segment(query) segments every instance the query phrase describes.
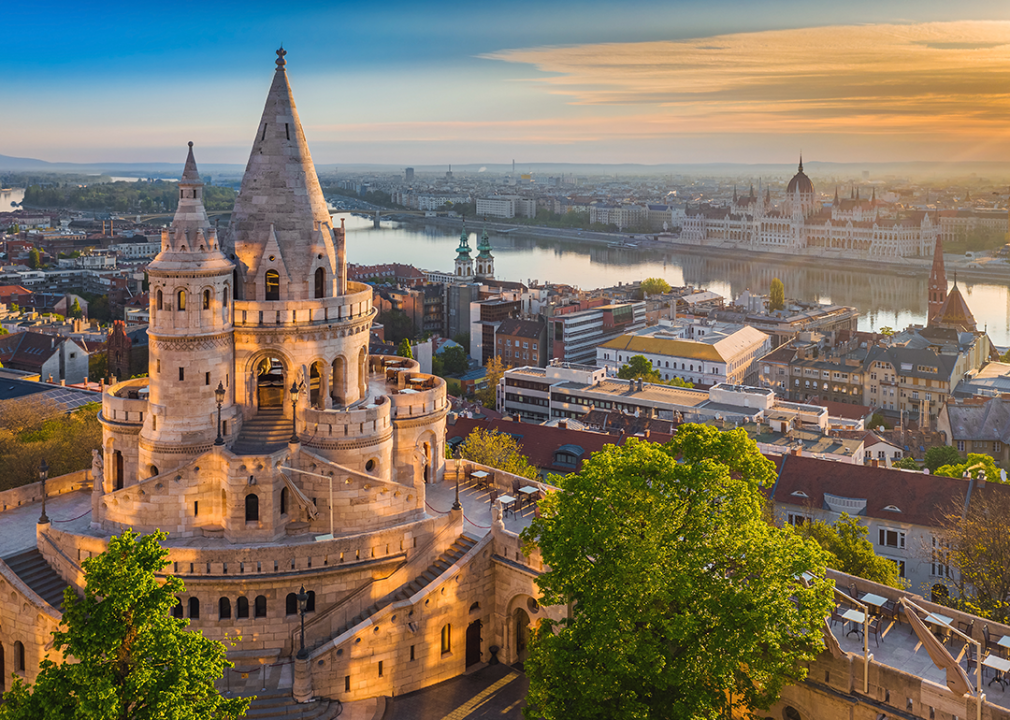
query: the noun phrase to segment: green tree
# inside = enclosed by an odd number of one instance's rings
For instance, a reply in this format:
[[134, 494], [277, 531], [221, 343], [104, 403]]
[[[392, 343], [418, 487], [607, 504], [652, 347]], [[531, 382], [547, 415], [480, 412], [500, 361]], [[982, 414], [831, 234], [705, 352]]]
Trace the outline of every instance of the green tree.
[[[762, 488], [773, 484], [776, 470], [741, 429], [724, 432], [705, 426], [685, 423], [670, 442], [662, 446], [630, 438], [623, 447], [608, 445], [584, 464], [581, 472], [560, 479], [563, 490], [540, 501], [541, 515], [521, 534], [528, 546], [539, 545], [547, 570], [537, 580], [544, 605], [568, 605], [572, 612], [563, 621], [542, 620], [535, 631], [524, 667], [529, 678], [528, 716], [550, 719], [713, 718], [729, 716], [729, 703], [746, 712], [772, 705], [784, 685], [804, 679], [805, 665], [824, 648], [821, 629], [832, 604], [831, 581], [825, 578], [827, 556], [815, 542], [765, 521]], [[798, 579], [804, 571], [816, 576], [807, 588]]]
[[75, 297], [72, 305], [69, 312], [69, 316], [75, 319], [79, 319], [83, 317], [83, 312], [79, 300]]
[[816, 541], [829, 555], [828, 566], [839, 571], [885, 585], [898, 588], [903, 586], [898, 574], [897, 565], [892, 561], [875, 554], [872, 543], [867, 539], [868, 528], [860, 524], [859, 520], [844, 513], [831, 525], [820, 521], [809, 523], [801, 527], [801, 534]]
[[470, 347], [470, 332], [461, 332], [453, 336], [452, 340], [460, 345], [465, 349]]
[[885, 337], [891, 337], [896, 334], [893, 328], [889, 326], [884, 326], [879, 328], [877, 332], [881, 335]]
[[940, 467], [959, 463], [963, 460], [954, 446], [936, 446], [928, 449], [925, 454], [924, 459], [924, 466], [929, 469], [931, 473], [935, 473]]
[[499, 356], [493, 356], [486, 365], [485, 387], [476, 393], [477, 400], [486, 408], [494, 409], [497, 401], [497, 388], [502, 377], [507, 367]]
[[892, 424], [887, 422], [884, 418], [881, 412], [877, 411], [872, 415], [868, 424], [867, 428], [871, 430], [876, 430], [881, 427], [888, 429], [893, 428]]
[[945, 464], [936, 469], [932, 474], [954, 478], [963, 477], [967, 471], [973, 478], [985, 477], [990, 482], [1001, 482], [1001, 477], [999, 469], [991, 456], [982, 454], [969, 453], [964, 461], [958, 457], [958, 462]]
[[904, 457], [892, 463], [892, 467], [899, 469], [914, 470], [918, 471], [920, 469], [918, 464], [913, 457]]
[[668, 282], [660, 278], [653, 277], [643, 280], [640, 285], [640, 289], [645, 293], [651, 295], [661, 294], [670, 292], [671, 288]]
[[467, 369], [469, 365], [469, 361], [467, 353], [462, 347], [454, 346], [444, 348], [440, 354], [443, 363], [445, 374], [458, 375], [464, 373]]
[[654, 370], [650, 361], [642, 355], [634, 355], [618, 370], [617, 377], [621, 379], [630, 380], [642, 379], [643, 381], [653, 383], [660, 382], [660, 378], [659, 373]]
[[539, 475], [537, 469], [530, 464], [528, 458], [523, 454], [521, 445], [510, 435], [493, 430], [487, 431], [478, 427], [473, 430], [459, 447], [459, 457], [484, 465], [502, 470], [509, 473], [536, 480]]
[[41, 260], [41, 256], [39, 250], [33, 247], [29, 252], [28, 259], [28, 267], [32, 269], [38, 269], [42, 264]]
[[93, 301], [89, 301], [89, 316], [93, 319], [99, 320], [101, 322], [110, 322], [112, 318], [110, 304], [108, 295], [101, 295], [96, 297]]
[[397, 351], [398, 356], [406, 358], [413, 359], [411, 344], [407, 338], [403, 338], [399, 344]]
[[775, 278], [771, 281], [769, 293], [769, 311], [775, 311], [785, 309], [785, 292], [784, 285], [780, 279]]
[[106, 378], [108, 374], [107, 351], [100, 351], [89, 354], [89, 366], [88, 375], [89, 379], [96, 381]]
[[0, 720], [36, 720], [40, 718], [63, 718], [81, 720], [145, 720], [150, 719], [185, 720], [235, 719], [244, 717], [250, 698], [223, 699], [213, 684], [231, 664], [226, 658], [226, 645], [185, 629], [189, 622], [171, 617], [170, 612], [184, 588], [182, 581], [170, 575], [162, 584], [156, 575], [168, 565], [166, 550], [159, 543], [167, 536], [161, 532], [141, 537], [128, 530], [121, 536], [112, 538], [105, 553], [83, 561], [86, 594], [80, 600], [69, 587], [65, 592], [61, 629], [54, 632], [53, 647], [78, 662], [57, 663], [43, 660], [34, 687], [17, 677], [0, 710]]
[[398, 343], [405, 338], [410, 339], [414, 337], [416, 333], [415, 325], [413, 321], [407, 314], [402, 311], [396, 309], [381, 313], [378, 317], [378, 322], [384, 326], [386, 341], [392, 343]]

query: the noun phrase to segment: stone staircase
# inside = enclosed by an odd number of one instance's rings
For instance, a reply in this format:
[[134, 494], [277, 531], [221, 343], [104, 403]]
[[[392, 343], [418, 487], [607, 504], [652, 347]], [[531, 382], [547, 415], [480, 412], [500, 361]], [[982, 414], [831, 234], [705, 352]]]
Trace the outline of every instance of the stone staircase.
[[259, 694], [251, 703], [244, 717], [250, 720], [332, 720], [341, 714], [342, 708], [340, 701], [336, 700], [317, 699], [309, 703], [299, 704], [292, 699], [290, 692], [269, 692]]
[[291, 419], [284, 417], [282, 408], [267, 408], [261, 410], [252, 418], [245, 420], [239, 435], [230, 448], [232, 452], [238, 455], [261, 454], [267, 454], [286, 447], [291, 436], [292, 430]]
[[39, 550], [35, 548], [3, 559], [14, 573], [18, 575], [25, 584], [52, 606], [59, 609], [63, 601], [63, 592], [69, 586], [46, 561]]
[[[470, 550], [478, 541], [466, 535], [460, 535], [447, 550], [440, 555], [426, 570], [409, 582], [390, 594], [371, 605], [338, 629], [331, 637], [338, 637], [348, 630], [392, 603], [407, 599], [434, 581]], [[325, 637], [313, 645], [313, 649], [329, 639]]]

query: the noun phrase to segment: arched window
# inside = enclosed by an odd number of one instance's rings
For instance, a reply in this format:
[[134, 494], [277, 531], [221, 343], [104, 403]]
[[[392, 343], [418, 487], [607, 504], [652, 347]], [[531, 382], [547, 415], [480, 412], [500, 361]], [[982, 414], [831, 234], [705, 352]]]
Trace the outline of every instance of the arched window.
[[280, 498], [280, 515], [287, 515], [288, 495], [288, 490], [285, 486], [281, 491]]
[[194, 619], [199, 619], [200, 615], [200, 606], [198, 598], [194, 597], [190, 597], [188, 603], [189, 618]]
[[285, 614], [289, 616], [294, 615], [298, 613], [297, 593], [290, 593], [286, 596], [285, 607]]
[[245, 497], [245, 518], [246, 522], [257, 522], [259, 519], [259, 507], [258, 496], [254, 494], [250, 494]]
[[203, 291], [203, 309], [206, 310], [210, 309], [211, 305], [211, 292], [208, 288]]
[[272, 269], [265, 272], [266, 297], [265, 299], [269, 301], [274, 300], [279, 300], [279, 273], [275, 270]]
[[451, 624], [445, 624], [441, 631], [441, 653], [447, 653], [451, 651]]
[[315, 595], [314, 591], [310, 590], [307, 593], [306, 612], [315, 612]]
[[223, 304], [226, 308], [229, 303], [229, 288], [226, 286], [223, 290]]
[[225, 597], [219, 598], [219, 619], [223, 620], [231, 618], [231, 604], [229, 598]]
[[237, 599], [236, 606], [236, 617], [241, 619], [249, 617], [249, 604], [248, 599], [242, 596]]
[[23, 643], [19, 641], [15, 641], [14, 646], [14, 652], [15, 670], [18, 672], [26, 672], [26, 668], [25, 649]]
[[163, 309], [163, 292], [159, 289], [156, 295], [156, 309], [160, 311]]
[[315, 272], [314, 280], [315, 292], [315, 298], [323, 298], [324, 296], [325, 272], [323, 268], [318, 268]]
[[183, 604], [181, 598], [176, 597], [176, 601], [177, 600], [176, 604], [172, 609], [172, 616], [176, 618], [183, 618], [184, 614]]
[[254, 616], [257, 618], [264, 618], [267, 614], [267, 600], [265, 596], [260, 595], [255, 598], [254, 607]]
[[186, 292], [184, 289], [180, 289], [177, 294], [177, 311], [185, 311], [186, 307]]

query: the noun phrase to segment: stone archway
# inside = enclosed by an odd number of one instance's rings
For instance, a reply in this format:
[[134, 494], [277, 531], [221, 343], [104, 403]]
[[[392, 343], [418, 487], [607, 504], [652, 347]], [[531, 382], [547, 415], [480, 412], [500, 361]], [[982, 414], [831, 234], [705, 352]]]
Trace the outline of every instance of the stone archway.
[[331, 384], [330, 393], [332, 400], [335, 405], [344, 405], [347, 393], [347, 360], [342, 356], [337, 356], [332, 363]]
[[528, 651], [530, 632], [530, 616], [523, 607], [517, 607], [514, 611], [510, 619], [513, 629], [515, 658], [516, 662], [524, 662], [528, 657]]
[[319, 361], [313, 362], [309, 370], [309, 381], [308, 385], [310, 405], [313, 407], [322, 407], [323, 371], [323, 364]]
[[286, 375], [284, 363], [280, 358], [273, 355], [267, 355], [259, 360], [255, 365], [253, 372], [253, 377], [255, 381], [255, 401], [257, 409], [278, 408], [283, 409], [284, 405], [286, 389]]

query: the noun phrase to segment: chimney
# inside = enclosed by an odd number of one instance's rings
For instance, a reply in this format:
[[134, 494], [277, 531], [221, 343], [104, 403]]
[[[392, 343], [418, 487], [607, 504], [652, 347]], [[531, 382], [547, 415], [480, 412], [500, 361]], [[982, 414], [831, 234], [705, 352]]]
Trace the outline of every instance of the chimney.
[[567, 429], [568, 425], [567, 424], [567, 419], [563, 419], [558, 421], [558, 427], [562, 429]]
[[650, 429], [648, 428], [646, 428], [644, 432], [644, 435], [646, 439], [649, 439], [650, 437]]

